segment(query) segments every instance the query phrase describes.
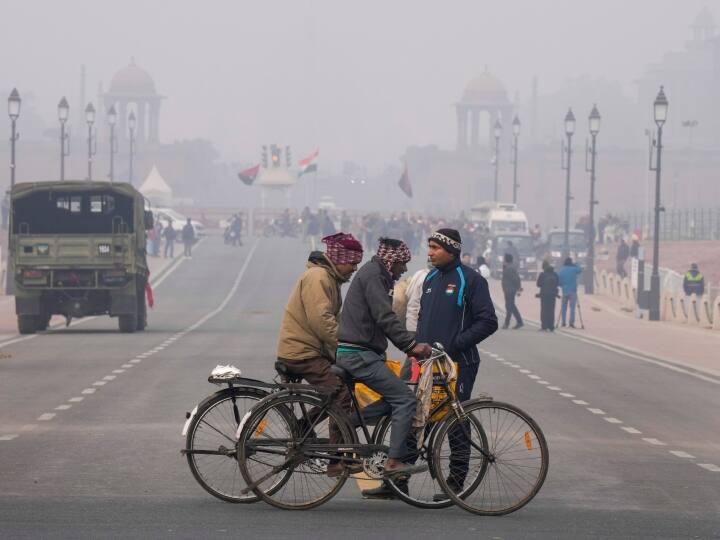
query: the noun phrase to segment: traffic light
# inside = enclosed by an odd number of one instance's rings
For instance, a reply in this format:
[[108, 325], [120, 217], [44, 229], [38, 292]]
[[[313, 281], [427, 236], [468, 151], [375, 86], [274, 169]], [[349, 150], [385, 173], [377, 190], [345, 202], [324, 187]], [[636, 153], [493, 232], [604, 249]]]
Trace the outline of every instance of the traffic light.
[[274, 145], [271, 145], [271, 156], [272, 164], [275, 168], [280, 166], [280, 157], [281, 149], [276, 144], [272, 144]]
[[285, 149], [286, 162], [287, 168], [291, 168], [292, 166], [292, 157], [291, 150], [290, 146], [286, 146]]
[[266, 145], [263, 145], [262, 148], [261, 159], [263, 169], [268, 167], [268, 150]]

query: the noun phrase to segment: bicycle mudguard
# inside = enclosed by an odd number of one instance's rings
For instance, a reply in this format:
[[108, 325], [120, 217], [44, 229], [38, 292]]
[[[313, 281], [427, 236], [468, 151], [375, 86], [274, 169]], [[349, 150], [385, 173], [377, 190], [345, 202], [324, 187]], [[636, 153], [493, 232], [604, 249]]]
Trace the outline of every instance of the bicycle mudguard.
[[[231, 393], [236, 389], [244, 387], [262, 391], [262, 388], [276, 388], [278, 386], [251, 379], [239, 379], [233, 379], [233, 382], [243, 380], [260, 383], [264, 385], [263, 387], [259, 387], [251, 384], [247, 385], [238, 385], [220, 390], [206, 397], [190, 411], [186, 413], [186, 421], [181, 433], [184, 438], [186, 436], [190, 425], [198, 410], [202, 409], [210, 401], [218, 396]], [[223, 382], [228, 382], [226, 378]], [[267, 395], [271, 394], [267, 391]]]
[[278, 383], [270, 382], [271, 383], [255, 379], [242, 377], [226, 378], [218, 378], [210, 376], [208, 378], [208, 382], [216, 385], [227, 384], [231, 387], [245, 387], [260, 388], [275, 389], [279, 387]]

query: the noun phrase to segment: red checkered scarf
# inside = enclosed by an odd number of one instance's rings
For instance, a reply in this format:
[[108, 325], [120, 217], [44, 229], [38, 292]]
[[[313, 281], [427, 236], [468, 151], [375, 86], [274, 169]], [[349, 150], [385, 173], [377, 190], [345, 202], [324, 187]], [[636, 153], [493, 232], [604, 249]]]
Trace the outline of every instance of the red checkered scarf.
[[381, 259], [386, 269], [392, 274], [392, 270], [391, 269], [394, 263], [401, 262], [406, 263], [411, 260], [411, 253], [408, 247], [404, 242], [400, 241], [400, 243], [396, 248], [390, 245], [381, 241], [377, 251], [377, 257]]
[[343, 264], [358, 264], [362, 261], [363, 255], [362, 245], [350, 234], [339, 233], [323, 238], [322, 242], [326, 244], [326, 256], [334, 265]]

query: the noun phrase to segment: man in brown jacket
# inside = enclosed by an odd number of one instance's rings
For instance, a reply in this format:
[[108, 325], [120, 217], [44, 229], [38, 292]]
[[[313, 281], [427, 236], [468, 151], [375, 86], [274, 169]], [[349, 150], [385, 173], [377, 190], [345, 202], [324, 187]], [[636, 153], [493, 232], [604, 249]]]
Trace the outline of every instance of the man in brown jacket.
[[[326, 246], [326, 252], [312, 252], [307, 263], [307, 268], [295, 285], [287, 303], [279, 335], [277, 354], [278, 360], [285, 364], [291, 374], [300, 376], [312, 385], [341, 389], [336, 402], [344, 408], [350, 409], [350, 397], [344, 384], [330, 371], [330, 367], [335, 361], [335, 353], [337, 346], [338, 315], [342, 306], [341, 285], [348, 281], [362, 259], [363, 253], [361, 244], [350, 234], [339, 233], [322, 239]], [[343, 473], [343, 466], [340, 462], [328, 465], [328, 476], [337, 476]], [[330, 425], [330, 438], [332, 442], [340, 440], [337, 430]]]

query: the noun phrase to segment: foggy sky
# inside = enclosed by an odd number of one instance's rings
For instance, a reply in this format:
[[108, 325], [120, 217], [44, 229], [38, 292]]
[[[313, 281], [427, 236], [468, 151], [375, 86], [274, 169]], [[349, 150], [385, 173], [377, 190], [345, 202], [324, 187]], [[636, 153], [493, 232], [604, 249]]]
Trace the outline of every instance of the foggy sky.
[[639, 77], [648, 63], [660, 60], [666, 51], [681, 49], [690, 36], [689, 25], [706, 0], [624, 0], [408, 1], [368, 0], [357, 2], [338, 0], [252, 1], [66, 0], [25, 0], [21, 2], [3, 2], [0, 24], [0, 90], [34, 94], [34, 106], [53, 127], [58, 99], [65, 94], [74, 108], [79, 104], [81, 63], [87, 66], [86, 100], [95, 101], [99, 82], [107, 90], [112, 74], [129, 63], [130, 56], [153, 76], [158, 92], [166, 96], [161, 112], [161, 138], [164, 142], [195, 137], [210, 138], [227, 161], [257, 162], [260, 144], [275, 142], [292, 145], [296, 158], [320, 146], [322, 162], [335, 167], [349, 159], [377, 169], [396, 161], [408, 145], [434, 143], [446, 148], [455, 146], [455, 116], [451, 104], [459, 99], [466, 82], [486, 67], [507, 85], [509, 98], [529, 99], [533, 74], [539, 77], [541, 94], [561, 89], [566, 78], [585, 74], [619, 81], [629, 97], [634, 98], [633, 80]]

